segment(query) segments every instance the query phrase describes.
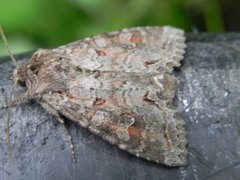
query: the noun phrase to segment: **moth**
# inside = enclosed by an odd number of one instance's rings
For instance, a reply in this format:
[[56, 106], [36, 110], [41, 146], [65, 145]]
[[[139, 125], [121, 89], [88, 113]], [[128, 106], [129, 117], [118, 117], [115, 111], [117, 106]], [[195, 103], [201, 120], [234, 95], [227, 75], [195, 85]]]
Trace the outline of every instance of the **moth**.
[[183, 30], [168, 26], [159, 27], [140, 27], [125, 29], [96, 36], [71, 43], [51, 50], [45, 49], [40, 49], [35, 52], [27, 63], [20, 65], [14, 70], [13, 77], [15, 82], [24, 87], [26, 91], [22, 96], [28, 99], [33, 99], [44, 107], [49, 113], [55, 115], [61, 122], [63, 117], [68, 120], [73, 121], [92, 132], [100, 136], [105, 140], [134, 155], [152, 161], [169, 166], [181, 166], [187, 164], [186, 135], [184, 127], [184, 121], [181, 117], [178, 110], [173, 104], [173, 100], [177, 86], [177, 80], [173, 73], [174, 67], [179, 67], [185, 51], [185, 38]]

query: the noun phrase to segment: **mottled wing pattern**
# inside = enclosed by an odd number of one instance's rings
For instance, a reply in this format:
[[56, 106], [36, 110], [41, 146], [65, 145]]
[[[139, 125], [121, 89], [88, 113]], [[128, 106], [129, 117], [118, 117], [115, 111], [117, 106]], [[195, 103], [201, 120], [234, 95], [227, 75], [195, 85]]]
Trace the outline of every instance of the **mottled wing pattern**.
[[185, 45], [184, 40], [185, 42], [184, 32], [181, 30], [167, 26], [163, 27], [142, 27], [126, 29], [89, 38], [66, 45], [53, 50], [54, 51], [75, 60], [77, 64], [81, 63], [81, 67], [89, 70], [110, 71], [117, 71], [135, 73], [147, 73], [172, 72], [174, 66], [175, 67], [180, 66], [180, 61], [183, 57]]
[[177, 110], [172, 103], [174, 97], [177, 84], [176, 79], [171, 73], [174, 67], [180, 66], [180, 61], [183, 57], [185, 45], [184, 40], [185, 40], [183, 31], [170, 27], [143, 27], [139, 28], [133, 28], [101, 35], [90, 38], [63, 46], [53, 50], [61, 59], [48, 66], [62, 69], [63, 75], [56, 74], [57, 79], [61, 79], [64, 83], [64, 89], [50, 93], [43, 94], [43, 101], [48, 103], [62, 115], [78, 123], [82, 126], [99, 135], [111, 143], [118, 145], [118, 147], [142, 158], [171, 166], [177, 166], [186, 164], [186, 136], [184, 128], [184, 122]]

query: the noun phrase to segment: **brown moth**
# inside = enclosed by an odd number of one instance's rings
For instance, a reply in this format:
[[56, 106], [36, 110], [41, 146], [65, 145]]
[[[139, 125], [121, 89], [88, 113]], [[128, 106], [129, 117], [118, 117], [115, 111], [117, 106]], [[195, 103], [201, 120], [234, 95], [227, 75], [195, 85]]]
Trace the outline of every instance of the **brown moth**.
[[184, 126], [184, 122], [176, 108], [173, 104], [173, 100], [177, 86], [177, 81], [175, 77], [172, 73], [174, 67], [178, 67], [185, 51], [185, 38], [182, 30], [167, 26], [162, 27], [142, 27], [132, 28], [100, 35], [71, 43], [51, 50], [41, 49], [36, 51], [28, 62], [19, 66], [14, 72], [14, 78], [21, 86], [25, 86], [26, 90], [25, 96], [38, 102], [50, 113], [58, 117], [64, 117], [79, 124], [80, 125], [87, 128], [92, 132], [100, 136], [105, 140], [139, 157], [162, 164], [169, 166], [181, 166], [186, 164], [187, 160], [187, 153], [186, 146], [187, 142]]

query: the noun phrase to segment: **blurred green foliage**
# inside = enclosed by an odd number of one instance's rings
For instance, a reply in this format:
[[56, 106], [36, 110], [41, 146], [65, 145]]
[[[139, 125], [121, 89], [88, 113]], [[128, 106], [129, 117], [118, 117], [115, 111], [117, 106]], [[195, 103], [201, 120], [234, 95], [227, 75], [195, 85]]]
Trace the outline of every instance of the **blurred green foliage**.
[[[13, 53], [18, 53], [42, 47], [49, 48], [53, 47], [80, 39], [84, 37], [132, 26], [157, 25], [172, 25], [190, 31], [197, 29], [201, 31], [224, 31], [223, 19], [221, 13], [221, 6], [218, 0], [20, 0], [11, 0], [7, 1], [1, 0], [0, 1], [5, 1], [0, 3], [0, 22], [3, 27]], [[0, 56], [6, 54], [3, 46], [1, 42], [0, 51]]]

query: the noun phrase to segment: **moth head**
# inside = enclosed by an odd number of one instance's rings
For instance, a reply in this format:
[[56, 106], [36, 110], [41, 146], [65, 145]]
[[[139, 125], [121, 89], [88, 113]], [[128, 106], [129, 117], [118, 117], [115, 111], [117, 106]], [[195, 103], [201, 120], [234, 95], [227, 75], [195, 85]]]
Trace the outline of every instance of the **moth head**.
[[65, 90], [66, 88], [66, 79], [69, 72], [69, 65], [68, 61], [57, 53], [51, 50], [41, 49], [33, 54], [29, 61], [25, 64], [19, 66], [14, 72], [13, 76], [14, 81], [23, 86], [26, 86], [28, 92], [30, 96], [37, 97], [35, 96], [40, 95], [43, 93], [58, 91]]
[[36, 61], [36, 59], [40, 59], [34, 54], [29, 60], [27, 63], [19, 65], [14, 69], [12, 77], [13, 81], [18, 84], [22, 86], [27, 86], [27, 82], [30, 79], [35, 78], [32, 76], [35, 76], [39, 70], [38, 70], [40, 66], [38, 61]]

